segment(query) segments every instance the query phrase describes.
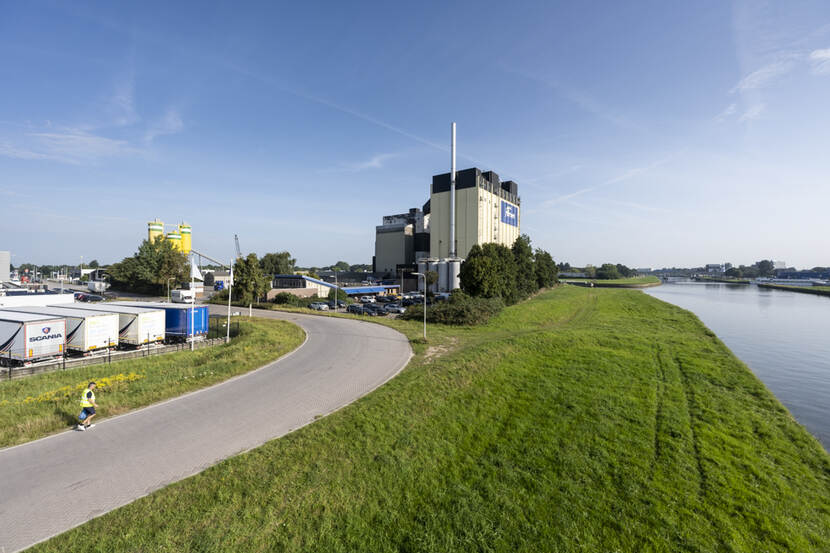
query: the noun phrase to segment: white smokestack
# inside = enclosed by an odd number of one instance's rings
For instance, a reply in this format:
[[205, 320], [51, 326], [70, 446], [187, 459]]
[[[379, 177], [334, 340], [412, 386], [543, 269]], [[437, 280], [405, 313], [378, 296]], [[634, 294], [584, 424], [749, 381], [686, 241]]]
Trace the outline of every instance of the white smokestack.
[[450, 231], [449, 254], [449, 258], [456, 258], [455, 219], [456, 173], [456, 123], [452, 121], [451, 128], [451, 162], [450, 185]]

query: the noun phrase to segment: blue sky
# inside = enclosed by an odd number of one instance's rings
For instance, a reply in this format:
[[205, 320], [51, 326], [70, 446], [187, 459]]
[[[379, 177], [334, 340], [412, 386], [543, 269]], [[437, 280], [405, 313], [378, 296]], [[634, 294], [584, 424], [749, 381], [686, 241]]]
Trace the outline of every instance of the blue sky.
[[372, 261], [375, 227], [384, 215], [421, 205], [427, 199], [431, 175], [449, 170], [449, 122], [457, 121], [459, 168], [476, 165], [518, 182], [523, 203], [522, 230], [557, 259], [574, 264], [620, 262], [632, 266], [689, 266], [725, 261], [748, 264], [767, 257], [799, 266], [829, 265], [827, 207], [830, 203], [830, 104], [830, 2], [620, 2], [318, 3], [107, 3], [0, 2], [0, 248], [14, 252], [13, 262], [76, 263], [82, 257], [111, 263], [134, 252], [152, 218], [192, 224], [194, 248], [224, 259], [232, 257], [235, 232], [245, 252], [291, 251], [303, 265]]

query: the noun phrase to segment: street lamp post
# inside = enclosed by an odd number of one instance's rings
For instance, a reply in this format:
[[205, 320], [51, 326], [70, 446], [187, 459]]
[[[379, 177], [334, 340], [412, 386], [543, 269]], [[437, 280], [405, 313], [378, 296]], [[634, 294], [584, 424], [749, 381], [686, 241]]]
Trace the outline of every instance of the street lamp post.
[[410, 273], [419, 277], [423, 277], [424, 281], [423, 295], [424, 299], [423, 308], [424, 313], [423, 326], [423, 337], [426, 341], [426, 276], [424, 273], [420, 273], [414, 272], [416, 273]]
[[335, 281], [334, 296], [334, 308], [335, 314], [338, 310], [338, 303], [339, 299], [337, 275], [337, 270], [335, 267], [334, 272]]
[[171, 277], [167, 279], [167, 302], [170, 303], [170, 281], [174, 279], [176, 277]]

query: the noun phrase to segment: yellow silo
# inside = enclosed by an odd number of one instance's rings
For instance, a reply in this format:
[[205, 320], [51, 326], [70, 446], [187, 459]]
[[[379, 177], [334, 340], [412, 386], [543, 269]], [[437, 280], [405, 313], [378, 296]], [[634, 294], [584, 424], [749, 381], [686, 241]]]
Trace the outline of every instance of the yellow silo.
[[154, 242], [155, 238], [159, 236], [164, 236], [164, 226], [162, 222], [157, 219], [148, 223], [148, 239], [151, 243]]
[[191, 234], [192, 236], [192, 231], [191, 226], [185, 223], [181, 223], [178, 227], [179, 234], [181, 235], [181, 249], [183, 253], [188, 254], [190, 253], [192, 245]]
[[166, 239], [172, 243], [174, 249], [178, 251], [182, 251], [182, 239], [181, 235], [177, 232], [167, 232]]

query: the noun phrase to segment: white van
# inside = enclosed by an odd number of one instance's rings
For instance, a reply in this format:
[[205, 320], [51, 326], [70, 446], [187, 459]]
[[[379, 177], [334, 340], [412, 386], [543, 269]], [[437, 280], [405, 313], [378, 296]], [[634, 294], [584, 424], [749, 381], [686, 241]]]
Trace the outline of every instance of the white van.
[[172, 290], [171, 293], [171, 301], [175, 303], [191, 303], [194, 297], [194, 291], [188, 290]]

